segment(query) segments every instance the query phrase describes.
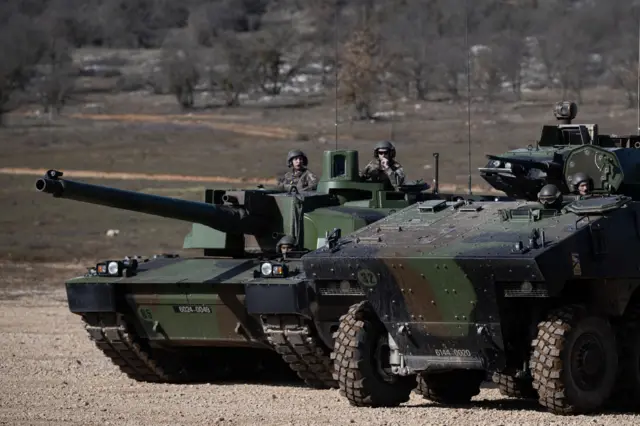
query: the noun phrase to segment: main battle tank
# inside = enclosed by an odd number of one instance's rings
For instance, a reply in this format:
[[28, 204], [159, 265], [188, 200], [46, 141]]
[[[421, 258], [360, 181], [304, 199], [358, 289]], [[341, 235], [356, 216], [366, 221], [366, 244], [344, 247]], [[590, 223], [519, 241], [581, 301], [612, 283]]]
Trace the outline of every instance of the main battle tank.
[[[551, 146], [563, 154], [553, 160], [562, 174], [553, 176], [557, 185], [555, 203], [539, 202], [532, 189], [548, 184], [540, 175], [530, 174], [528, 179], [511, 171], [480, 169], [495, 187], [524, 197], [518, 201], [480, 202], [429, 200], [415, 204], [334, 241], [332, 245], [302, 256], [303, 270], [318, 293], [337, 286], [361, 291], [362, 297], [342, 317], [333, 338], [334, 378], [339, 382], [340, 392], [353, 406], [396, 406], [407, 401], [418, 380], [418, 391], [427, 399], [444, 404], [468, 403], [479, 391], [488, 374], [496, 374], [502, 392], [514, 397], [531, 398], [555, 414], [577, 414], [597, 411], [609, 406], [638, 409], [640, 396], [640, 275], [636, 254], [640, 249], [640, 204], [637, 200], [636, 166], [640, 161], [637, 139], [602, 135], [588, 143]], [[590, 195], [571, 194], [573, 177], [584, 170], [591, 176]], [[543, 161], [519, 158], [527, 171], [548, 171]], [[522, 155], [510, 152], [497, 160]], [[500, 173], [511, 179], [497, 178]]]
[[[129, 257], [100, 261], [86, 275], [66, 281], [69, 310], [83, 317], [91, 337], [105, 354], [128, 375], [136, 380], [181, 382], [207, 379], [209, 373], [215, 376], [223, 370], [250, 371], [261, 360], [276, 356], [269, 334], [265, 333], [259, 317], [247, 310], [246, 305], [264, 307], [263, 293], [252, 291], [268, 277], [273, 295], [282, 295], [289, 289], [302, 298], [306, 292], [306, 281], [295, 273], [276, 268], [266, 271], [264, 263], [278, 258], [277, 243], [284, 236], [292, 237], [299, 252], [307, 252], [323, 245], [328, 234], [335, 228], [350, 232], [380, 219], [389, 213], [434, 195], [426, 191], [429, 185], [418, 182], [394, 190], [388, 183], [360, 182], [358, 175], [358, 155], [354, 150], [325, 151], [321, 181], [316, 192], [290, 193], [263, 189], [245, 190], [206, 190], [203, 203], [140, 193], [61, 179], [62, 173], [52, 169], [35, 183], [38, 191], [62, 198], [150, 214], [193, 223], [191, 232], [185, 237], [183, 248], [202, 250], [202, 255], [184, 258], [173, 255], [159, 255], [141, 259]], [[291, 348], [302, 351], [297, 359], [302, 363], [304, 351], [318, 351], [315, 335], [306, 335], [300, 345], [291, 342]], [[310, 383], [314, 383], [315, 372], [305, 372], [306, 364], [292, 363], [297, 372]], [[280, 330], [291, 341], [293, 335]], [[291, 362], [292, 356], [284, 354], [286, 360]]]

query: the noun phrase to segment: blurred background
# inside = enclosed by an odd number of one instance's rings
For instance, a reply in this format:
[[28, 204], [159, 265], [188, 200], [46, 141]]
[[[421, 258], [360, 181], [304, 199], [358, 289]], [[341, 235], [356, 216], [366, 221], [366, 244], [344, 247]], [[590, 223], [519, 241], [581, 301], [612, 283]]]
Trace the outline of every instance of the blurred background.
[[[337, 147], [359, 150], [361, 167], [370, 160], [375, 142], [392, 139], [409, 179], [433, 180], [433, 152], [439, 152], [441, 186], [454, 185], [465, 193], [470, 170], [474, 193], [489, 189], [475, 171], [487, 162], [485, 156], [536, 143], [543, 124], [554, 124], [553, 104], [564, 99], [578, 103], [577, 122], [599, 124], [601, 133], [634, 134], [638, 132], [639, 3], [631, 0], [71, 0], [10, 0], [0, 3], [0, 258], [4, 262], [50, 262], [90, 266], [98, 259], [179, 251], [190, 224], [53, 198], [34, 191], [35, 178], [50, 167], [63, 171], [66, 178], [201, 201], [205, 187], [254, 187], [258, 181], [269, 184], [286, 170], [286, 151], [299, 147], [309, 156], [311, 170], [320, 173], [321, 152]], [[209, 176], [209, 182], [186, 176]], [[135, 173], [166, 175], [155, 178]]]

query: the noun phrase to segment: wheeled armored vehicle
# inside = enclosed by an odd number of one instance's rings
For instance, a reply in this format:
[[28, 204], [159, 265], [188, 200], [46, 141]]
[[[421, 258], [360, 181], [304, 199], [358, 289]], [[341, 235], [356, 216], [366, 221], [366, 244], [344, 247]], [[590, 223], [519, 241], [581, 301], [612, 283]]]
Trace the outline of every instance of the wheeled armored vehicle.
[[[496, 188], [519, 198], [515, 201], [484, 202], [433, 200], [419, 202], [360, 229], [302, 257], [303, 270], [317, 292], [334, 287], [357, 289], [363, 297], [342, 316], [333, 337], [334, 376], [344, 397], [354, 406], [396, 406], [407, 401], [418, 380], [418, 390], [425, 398], [445, 404], [467, 403], [479, 393], [481, 383], [492, 373], [502, 392], [513, 397], [532, 398], [555, 414], [574, 414], [592, 412], [611, 406], [637, 409], [640, 401], [640, 270], [636, 256], [640, 249], [640, 206], [637, 192], [640, 137], [598, 136], [595, 125], [572, 125], [566, 123], [552, 129], [545, 127], [543, 134], [554, 133], [553, 142], [489, 157], [490, 163], [479, 171]], [[589, 194], [575, 194], [574, 177], [583, 172], [589, 176]], [[547, 185], [552, 185], [553, 202], [537, 197]], [[571, 106], [565, 120], [575, 117], [575, 106]]]

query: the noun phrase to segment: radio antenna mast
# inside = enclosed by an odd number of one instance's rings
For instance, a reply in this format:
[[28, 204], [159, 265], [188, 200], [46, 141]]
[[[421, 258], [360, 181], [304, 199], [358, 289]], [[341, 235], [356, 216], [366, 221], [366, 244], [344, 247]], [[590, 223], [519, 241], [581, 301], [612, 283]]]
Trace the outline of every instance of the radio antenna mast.
[[640, 134], [640, 18], [638, 21], [638, 89], [636, 92], [636, 103], [637, 103], [636, 107], [638, 115], [638, 119], [637, 132], [639, 136]]
[[335, 143], [336, 151], [338, 148], [338, 56], [339, 58], [338, 51], [339, 42], [338, 31], [338, 19], [339, 9], [338, 0], [334, 2], [335, 15], [334, 20], [334, 24], [335, 28], [334, 31], [335, 55], [334, 60], [335, 92]]
[[468, 37], [469, 15], [469, 1], [465, 0], [465, 47], [467, 54], [466, 75], [467, 73], [467, 110], [468, 132], [468, 194], [472, 195], [472, 186], [471, 163], [471, 93], [470, 78], [471, 56]]

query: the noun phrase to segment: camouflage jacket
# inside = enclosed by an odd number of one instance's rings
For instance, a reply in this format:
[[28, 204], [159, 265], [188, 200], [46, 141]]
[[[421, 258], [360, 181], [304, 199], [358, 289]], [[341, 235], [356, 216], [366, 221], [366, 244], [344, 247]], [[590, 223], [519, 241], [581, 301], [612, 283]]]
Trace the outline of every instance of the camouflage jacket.
[[388, 169], [383, 171], [379, 160], [375, 159], [366, 165], [364, 169], [360, 171], [360, 177], [365, 180], [370, 180], [376, 182], [382, 182], [387, 179], [389, 179], [390, 183], [395, 187], [402, 185], [405, 180], [405, 174], [401, 164], [394, 160], [390, 160]]
[[304, 168], [300, 170], [292, 170], [288, 172], [278, 181], [277, 188], [281, 190], [289, 191], [294, 186], [297, 188], [298, 192], [307, 191], [313, 191], [317, 189], [318, 179], [310, 170]]

